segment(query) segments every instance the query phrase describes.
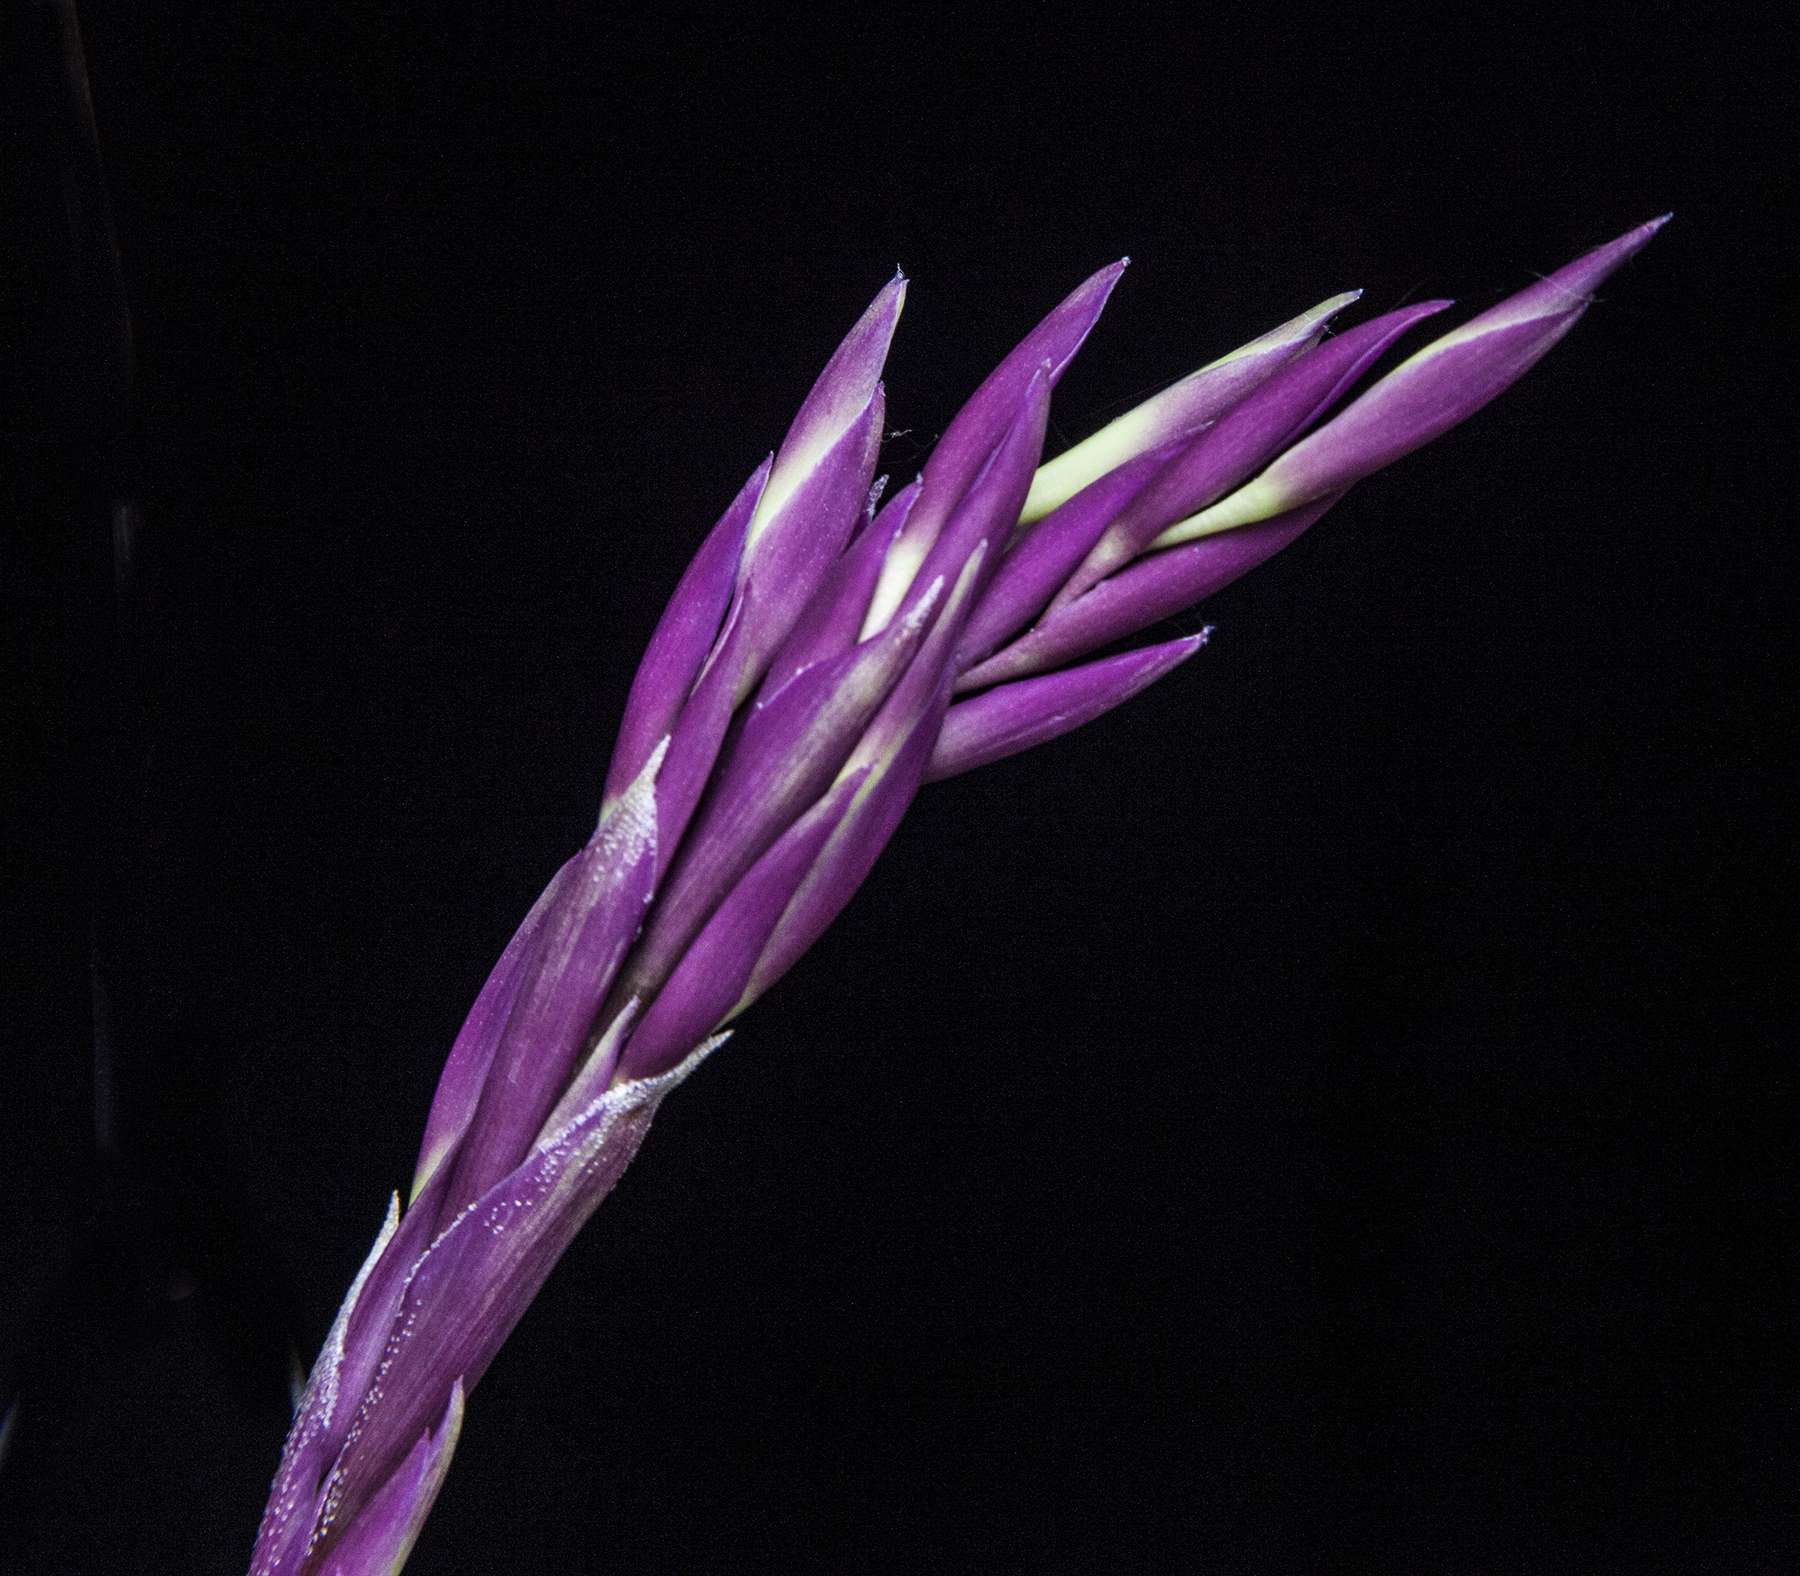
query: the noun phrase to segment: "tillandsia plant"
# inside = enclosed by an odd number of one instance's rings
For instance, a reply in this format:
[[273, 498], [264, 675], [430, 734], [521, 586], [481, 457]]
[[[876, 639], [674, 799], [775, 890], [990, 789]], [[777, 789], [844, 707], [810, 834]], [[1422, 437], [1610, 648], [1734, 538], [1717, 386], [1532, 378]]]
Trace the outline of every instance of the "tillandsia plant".
[[1015, 753], [1097, 718], [1195, 654], [1206, 632], [1084, 661], [1213, 593], [1296, 539], [1357, 481], [1449, 429], [1518, 379], [1578, 320], [1599, 284], [1655, 235], [1659, 218], [1576, 261], [1421, 349], [1320, 425], [1377, 357], [1449, 301], [1413, 304], [1335, 334], [1327, 332], [1357, 294], [1337, 295], [1170, 387], [1047, 464], [1039, 464], [1052, 392], [1125, 268], [1106, 267], [1075, 290], [1000, 364], [945, 431], [919, 476], [884, 504], [874, 472], [885, 416], [880, 373], [907, 289], [899, 276], [881, 292], [829, 361], [777, 452], [757, 469], [700, 547], [657, 626], [630, 692], [592, 839], [554, 875], [493, 969], [449, 1055], [427, 1121], [407, 1208], [397, 1197], [327, 1336], [292, 1424], [255, 1547], [252, 1572], [362, 1576], [401, 1568], [443, 1481], [471, 1391], [569, 1243], [633, 1157], [663, 1097], [725, 1039], [725, 1028], [793, 965], [861, 884], [920, 785]]

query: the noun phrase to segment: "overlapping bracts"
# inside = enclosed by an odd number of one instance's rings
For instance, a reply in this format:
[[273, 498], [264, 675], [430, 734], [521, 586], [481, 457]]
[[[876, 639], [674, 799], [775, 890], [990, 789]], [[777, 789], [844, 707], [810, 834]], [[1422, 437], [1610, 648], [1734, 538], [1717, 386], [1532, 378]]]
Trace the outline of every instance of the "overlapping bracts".
[[1193, 656], [1204, 633], [1092, 660], [1095, 653], [1196, 602], [1289, 544], [1361, 478], [1449, 428], [1521, 376], [1581, 316], [1599, 283], [1652, 238], [1662, 219], [1632, 231], [1418, 351], [1329, 421], [1330, 410], [1396, 339], [1450, 304], [1430, 301], [1324, 337], [1355, 293], [1335, 297], [1170, 388], [1048, 464], [1039, 464], [1052, 392], [1122, 275], [1116, 263], [1081, 284], [994, 372], [946, 430], [920, 475], [877, 512], [884, 397], [879, 375], [905, 299], [903, 278], [886, 286], [833, 356], [778, 451], [758, 467], [699, 550], [657, 627], [630, 693], [593, 839], [556, 874], [502, 956], [452, 1049], [433, 1103], [405, 1216], [397, 1201], [320, 1354], [287, 1443], [253, 1556], [252, 1573], [398, 1572], [443, 1480], [471, 1391], [563, 1250], [635, 1153], [661, 1098], [719, 1043], [720, 1031], [792, 966], [864, 880], [919, 786], [1004, 757], [1092, 720]]

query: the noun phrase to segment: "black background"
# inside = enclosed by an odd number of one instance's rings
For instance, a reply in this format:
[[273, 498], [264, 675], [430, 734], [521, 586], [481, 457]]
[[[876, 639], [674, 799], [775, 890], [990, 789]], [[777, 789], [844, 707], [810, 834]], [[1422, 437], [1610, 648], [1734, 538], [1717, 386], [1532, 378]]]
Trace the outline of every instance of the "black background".
[[[490, 962], [552, 869], [586, 837], [633, 664], [687, 555], [788, 421], [839, 336], [899, 263], [914, 282], [886, 377], [896, 484], [990, 367], [1069, 287], [1121, 253], [1135, 261], [1056, 400], [1054, 445], [1335, 290], [1365, 286], [1364, 311], [1450, 294], [1464, 316], [1657, 212], [1677, 217], [1529, 378], [1464, 427], [1367, 483], [1283, 556], [1164, 633], [1217, 624], [1211, 647], [1168, 681], [1082, 733], [925, 793], [843, 919], [662, 1113], [644, 1153], [561, 1266], [480, 1389], [413, 1571], [1779, 1571], [1800, 1564], [1793, 1486], [1791, 877], [1781, 845], [1790, 511], [1793, 403], [1784, 380], [1792, 222], [1775, 192], [1793, 100], [1757, 85], [1783, 47], [1721, 6], [1271, 17], [1259, 9], [868, 9], [835, 23], [689, 8], [91, 6], [81, 16], [138, 364], [131, 453], [111, 454], [71, 277], [44, 9], [9, 14], [7, 374], [22, 397], [4, 432], [5, 957], [0, 1378], [24, 1399], [0, 1483], [0, 1568], [240, 1571], [285, 1428], [287, 1343], [308, 1362], [413, 1155], [440, 1061]], [[111, 1153], [95, 1160], [90, 923], [110, 963]], [[142, 511], [132, 625], [114, 635], [107, 483]]]

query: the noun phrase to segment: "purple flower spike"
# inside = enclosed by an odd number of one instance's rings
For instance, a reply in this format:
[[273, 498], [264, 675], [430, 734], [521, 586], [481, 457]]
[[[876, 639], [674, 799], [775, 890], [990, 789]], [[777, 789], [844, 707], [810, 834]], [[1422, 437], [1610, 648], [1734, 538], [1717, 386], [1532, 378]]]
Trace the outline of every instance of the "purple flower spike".
[[[922, 472], [923, 489], [887, 561], [863, 629], [865, 638], [891, 619], [954, 508], [1014, 420], [1033, 377], [1047, 364], [1047, 382], [1052, 389], [1093, 327], [1129, 260], [1123, 259], [1094, 274], [1059, 304], [1002, 362], [958, 413], [937, 443]], [[996, 553], [1005, 549], [1004, 537], [994, 543]]]
[[1360, 298], [1361, 290], [1339, 294], [1195, 372], [1120, 417], [1039, 469], [1021, 517], [1028, 524], [1043, 518], [1092, 483], [1147, 450], [1190, 437], [1234, 407], [1289, 361], [1314, 346], [1333, 317]]
[[1442, 303], [1410, 307], [1322, 342], [1326, 322], [1355, 296], [1338, 296], [1165, 391], [1049, 465], [1038, 466], [1052, 389], [1099, 314], [1124, 264], [1100, 271], [1060, 304], [981, 386], [942, 437], [920, 477], [878, 514], [870, 486], [885, 407], [879, 376], [906, 290], [896, 277], [840, 345], [782, 443], [714, 526], [665, 611], [634, 681], [594, 837], [547, 886], [480, 992], [438, 1082], [404, 1217], [397, 1196], [317, 1358], [283, 1452], [253, 1556], [252, 1576], [396, 1576], [439, 1489], [459, 1434], [463, 1403], [575, 1234], [632, 1159], [662, 1098], [726, 1037], [720, 1031], [796, 963], [863, 882], [920, 786], [1049, 740], [1111, 709], [1194, 654], [1205, 633], [1074, 665], [1216, 591], [1299, 536], [1358, 478], [1459, 420], [1512, 381], [1574, 323], [1600, 281], [1653, 235], [1657, 220], [1516, 296], [1414, 356], [1323, 428], [1295, 443], [1399, 333]]
[[755, 864], [705, 924], [629, 1042], [618, 1064], [617, 1079], [654, 1077], [672, 1067], [737, 1009], [753, 968], [788, 903], [812, 867], [869, 773], [866, 767], [839, 779]]
[[1073, 601], [1095, 583], [1136, 557], [1163, 528], [1216, 500], [1322, 415], [1388, 346], [1415, 323], [1452, 305], [1448, 300], [1435, 300], [1395, 311], [1352, 329], [1288, 363], [1171, 461], [1132, 499], [1050, 604], [1053, 612]]
[[460, 1432], [464, 1409], [464, 1392], [460, 1375], [451, 1388], [450, 1398], [437, 1432], [423, 1432], [413, 1449], [334, 1548], [321, 1576], [399, 1576], [444, 1481]]
[[1120, 655], [1060, 673], [1001, 686], [949, 710], [924, 772], [924, 782], [938, 781], [1006, 757], [1069, 732], [1121, 704], [1193, 655], [1206, 641], [1208, 630], [1199, 634]]
[[1074, 602], [1041, 620], [1031, 631], [961, 676], [958, 691], [974, 690], [1056, 668], [1177, 613], [1222, 588], [1287, 545], [1335, 503], [1342, 493], [1316, 501], [1262, 524], [1216, 535], [1174, 550], [1151, 555], [1101, 583]]
[[1592, 301], [1593, 290], [1648, 242], [1668, 219], [1667, 214], [1590, 253], [1422, 349], [1388, 375], [1331, 422], [1287, 451], [1256, 479], [1217, 504], [1160, 535], [1154, 545], [1165, 546], [1270, 517], [1346, 487], [1426, 443], [1475, 412], [1519, 378], [1571, 328]]
[[771, 454], [746, 483], [687, 568], [657, 626], [634, 679], [609, 771], [602, 803], [603, 816], [639, 772], [660, 739], [670, 733], [720, 629], [736, 581], [749, 521], [765, 488], [773, 461]]

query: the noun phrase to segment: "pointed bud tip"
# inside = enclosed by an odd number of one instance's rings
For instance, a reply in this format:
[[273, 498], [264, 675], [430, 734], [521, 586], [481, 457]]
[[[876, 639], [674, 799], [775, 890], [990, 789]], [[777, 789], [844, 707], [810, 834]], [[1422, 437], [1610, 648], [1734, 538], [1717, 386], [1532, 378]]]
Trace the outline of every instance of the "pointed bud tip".
[[1361, 287], [1336, 294], [1233, 353], [1221, 360], [1230, 361], [1271, 341], [1292, 340], [1297, 329], [1303, 335], [1310, 331], [1314, 335], [1322, 332], [1331, 319], [1359, 301], [1365, 293]]
[[[864, 355], [875, 352], [874, 368], [879, 370], [904, 309], [909, 281], [903, 270], [897, 267], [894, 275], [873, 298], [861, 318], [846, 338], [845, 347], [855, 340], [861, 340]], [[844, 345], [840, 347], [833, 364], [844, 354]]]
[[1614, 253], [1621, 262], [1643, 248], [1674, 216], [1671, 211], [1630, 229], [1613, 241], [1595, 249], [1596, 253]]
[[1105, 266], [1090, 276], [1079, 289], [1100, 287], [1108, 296], [1132, 261], [1129, 256], [1123, 256], [1114, 262]]
[[1624, 263], [1641, 251], [1672, 216], [1671, 212], [1633, 228], [1612, 241], [1593, 249], [1548, 277], [1543, 283], [1559, 287], [1583, 306], [1593, 299], [1593, 292]]

